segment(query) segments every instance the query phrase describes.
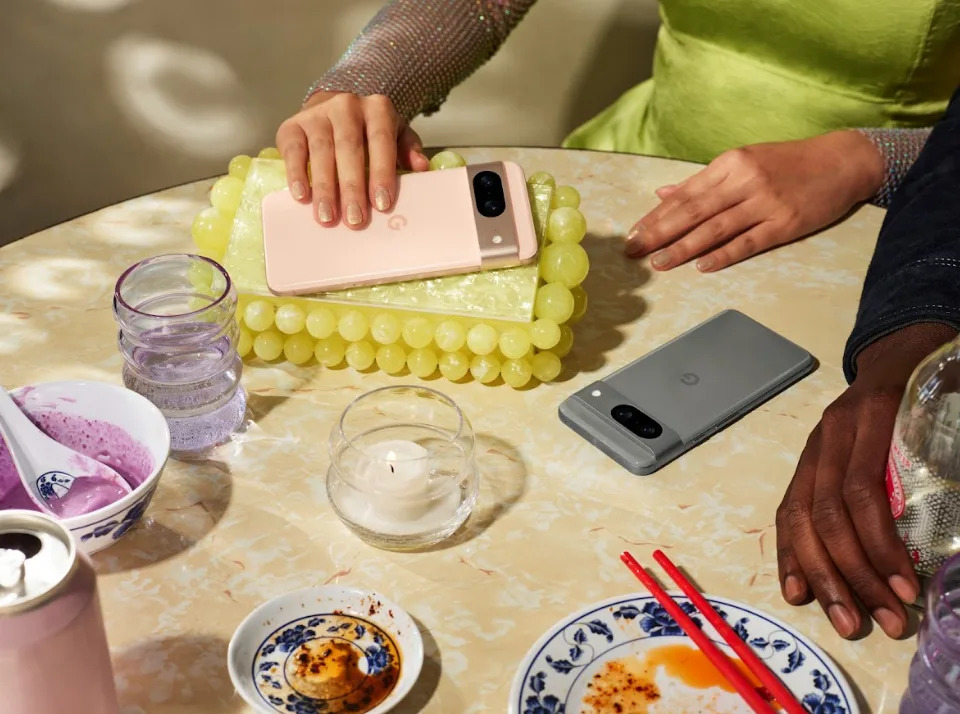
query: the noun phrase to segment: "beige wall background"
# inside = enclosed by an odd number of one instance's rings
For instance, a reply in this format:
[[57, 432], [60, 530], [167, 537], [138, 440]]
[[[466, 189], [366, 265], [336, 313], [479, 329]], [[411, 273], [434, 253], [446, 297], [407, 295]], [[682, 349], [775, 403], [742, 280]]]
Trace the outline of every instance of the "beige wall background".
[[[164, 187], [224, 172], [229, 157], [271, 145], [277, 125], [297, 108], [306, 86], [332, 63], [380, 6], [383, 0], [0, 0], [0, 245], [97, 208]], [[492, 61], [454, 92], [439, 114], [415, 122], [427, 145], [556, 145], [569, 130], [649, 75], [657, 26], [656, 0], [541, 0]]]

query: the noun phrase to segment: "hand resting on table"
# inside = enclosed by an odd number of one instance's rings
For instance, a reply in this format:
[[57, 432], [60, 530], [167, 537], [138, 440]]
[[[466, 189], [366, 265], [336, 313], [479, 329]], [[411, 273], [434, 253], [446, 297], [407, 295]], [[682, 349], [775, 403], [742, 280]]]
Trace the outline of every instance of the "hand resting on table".
[[885, 486], [886, 464], [899, 405], [914, 368], [932, 352], [956, 336], [956, 330], [942, 324], [928, 323], [909, 326], [879, 339], [858, 355], [856, 380], [826, 411], [808, 440], [776, 517], [779, 576], [784, 599], [797, 606], [815, 597], [841, 637], [852, 638], [863, 630], [862, 606], [889, 637], [903, 636], [908, 622], [903, 603], [913, 603], [919, 592], [919, 581], [906, 548], [897, 533]]
[[630, 257], [651, 256], [651, 266], [665, 271], [694, 259], [700, 272], [716, 271], [746, 259], [758, 253], [806, 236], [840, 219], [856, 205], [874, 195], [884, 180], [884, 159], [871, 141], [856, 131], [837, 131], [804, 140], [752, 145], [723, 153], [700, 172], [679, 184], [657, 189], [662, 202], [633, 226], [627, 238], [626, 251]]

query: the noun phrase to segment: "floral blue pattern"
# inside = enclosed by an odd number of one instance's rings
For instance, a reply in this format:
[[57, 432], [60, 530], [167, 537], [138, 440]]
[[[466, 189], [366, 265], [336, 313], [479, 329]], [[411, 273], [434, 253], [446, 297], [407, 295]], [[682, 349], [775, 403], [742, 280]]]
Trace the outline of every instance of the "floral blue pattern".
[[[639, 617], [640, 627], [652, 637], [661, 636], [683, 636], [683, 630], [658, 602], [650, 600], [639, 609], [634, 606], [624, 606], [613, 612], [613, 618], [629, 620]], [[681, 608], [698, 627], [702, 627], [702, 622], [699, 617], [695, 616], [696, 608], [688, 600], [680, 603]]]
[[292, 712], [294, 714], [314, 714], [327, 711], [331, 706], [324, 701], [319, 699], [311, 699], [300, 694], [290, 694], [285, 701], [277, 697], [283, 706], [282, 711]]
[[388, 667], [390, 663], [390, 653], [384, 648], [376, 644], [365, 648], [365, 656], [368, 674], [378, 674]]
[[253, 675], [261, 695], [277, 712], [288, 712], [292, 714], [313, 714], [332, 710], [330, 700], [316, 699], [305, 695], [293, 689], [284, 674], [285, 664], [289, 656], [305, 643], [316, 641], [336, 641], [348, 643], [357, 648], [368, 676], [378, 676], [392, 665], [393, 651], [397, 650], [392, 641], [388, 644], [382, 631], [367, 620], [337, 612], [321, 615], [310, 615], [288, 623], [276, 629], [261, 643], [253, 664]]
[[[151, 502], [155, 488], [145, 495], [138, 501], [119, 519], [119, 513], [113, 515], [94, 525], [92, 530], [80, 536], [80, 541], [85, 542], [95, 538], [100, 538], [110, 534], [113, 540], [117, 540], [130, 530], [142, 517]], [[91, 527], [84, 526], [83, 530]]]
[[833, 685], [830, 676], [815, 668], [811, 673], [814, 677], [814, 686], [817, 691], [810, 693], [803, 697], [802, 704], [813, 714], [845, 714], [846, 712], [839, 695], [829, 691]]
[[540, 698], [545, 686], [545, 674], [540, 672], [530, 678], [529, 687], [535, 694], [526, 699], [523, 714], [564, 714], [566, 708], [555, 695], [548, 694]]
[[592, 656], [593, 648], [587, 645], [588, 632], [603, 638], [608, 642], [613, 642], [614, 636], [608, 625], [598, 619], [589, 621], [577, 622], [569, 627], [574, 631], [568, 642], [570, 646], [567, 658], [558, 660], [548, 655], [546, 661], [556, 672], [567, 673], [581, 666], [576, 663], [582, 659], [588, 650]]
[[74, 477], [63, 472], [56, 471], [52, 471], [43, 474], [37, 478], [36, 484], [40, 495], [45, 501], [62, 498], [70, 489], [75, 479]]
[[308, 629], [304, 624], [298, 624], [295, 627], [283, 630], [280, 634], [275, 636], [274, 641], [262, 648], [262, 656], [269, 656], [278, 650], [283, 653], [286, 654], [308, 641], [316, 638], [316, 632], [312, 629]]
[[[568, 623], [557, 626], [544, 644], [531, 652], [519, 672], [511, 703], [511, 714], [562, 714], [566, 711], [580, 711], [580, 702], [568, 699], [575, 683], [583, 672], [593, 671], [604, 662], [621, 657], [631, 650], [624, 645], [654, 638], [687, 637], [674, 619], [650, 596], [639, 596], [593, 608], [572, 617]], [[779, 623], [742, 605], [713, 598], [711, 602], [740, 638], [774, 669], [811, 714], [857, 714], [857, 705], [845, 682], [822, 652]], [[699, 617], [695, 606], [686, 598], [676, 597], [678, 604], [711, 639], [725, 646], [719, 635]]]

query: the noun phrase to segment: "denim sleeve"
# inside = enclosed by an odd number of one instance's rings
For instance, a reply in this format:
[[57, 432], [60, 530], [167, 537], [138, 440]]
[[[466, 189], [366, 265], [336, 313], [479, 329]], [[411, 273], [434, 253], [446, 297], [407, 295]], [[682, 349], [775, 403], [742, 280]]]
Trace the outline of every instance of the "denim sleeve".
[[925, 322], [945, 323], [960, 329], [960, 90], [954, 95], [945, 116], [933, 130], [922, 151], [890, 203], [865, 280], [856, 321], [844, 351], [844, 370], [847, 380], [852, 382], [856, 374], [856, 359], [860, 351], [881, 337], [913, 324]]

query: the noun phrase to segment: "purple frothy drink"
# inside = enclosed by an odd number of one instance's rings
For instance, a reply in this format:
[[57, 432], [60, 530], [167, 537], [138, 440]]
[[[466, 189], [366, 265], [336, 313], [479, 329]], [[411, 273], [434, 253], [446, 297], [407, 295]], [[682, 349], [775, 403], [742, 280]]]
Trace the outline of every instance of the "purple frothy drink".
[[152, 401], [166, 417], [171, 433], [171, 454], [179, 458], [201, 458], [216, 446], [227, 441], [242, 423], [246, 408], [246, 396], [240, 383], [242, 364], [236, 350], [238, 331], [235, 316], [237, 300], [235, 291], [225, 270], [214, 261], [195, 255], [165, 255], [146, 260], [131, 267], [118, 279], [113, 304], [114, 314], [119, 326], [118, 344], [125, 361], [123, 372], [125, 386]]
[[918, 637], [918, 650], [911, 663], [909, 677], [909, 687], [900, 703], [900, 714], [960, 714], [960, 554], [950, 559], [929, 582], [926, 598], [927, 608]]
[[[106, 422], [61, 412], [52, 404], [45, 408], [25, 410], [28, 417], [43, 433], [65, 446], [108, 466], [127, 482], [131, 489], [135, 489], [147, 479], [155, 465], [149, 450], [121, 428]], [[75, 480], [68, 490], [50, 486], [62, 492], [61, 499], [52, 499], [60, 517], [69, 517], [93, 511], [120, 500], [127, 492], [117, 486], [113, 478], [89, 477]], [[5, 443], [0, 437], [0, 511], [11, 509], [38, 510], [24, 487]], [[24, 401], [15, 397], [22, 409]]]

